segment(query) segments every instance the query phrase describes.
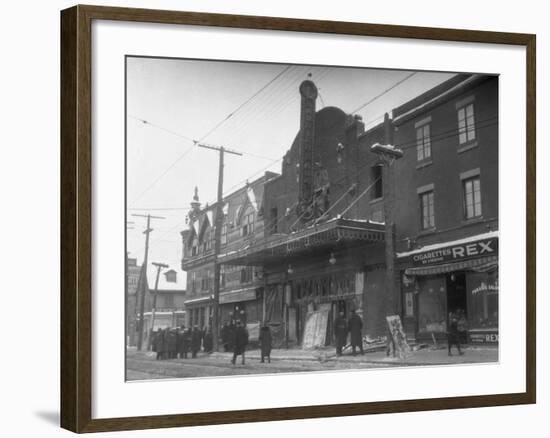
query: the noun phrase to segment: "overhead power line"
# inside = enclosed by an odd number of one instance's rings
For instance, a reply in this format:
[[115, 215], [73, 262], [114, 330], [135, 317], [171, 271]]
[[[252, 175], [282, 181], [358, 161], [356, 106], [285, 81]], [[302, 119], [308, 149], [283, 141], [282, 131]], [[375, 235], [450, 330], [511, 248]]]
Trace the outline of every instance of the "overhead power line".
[[196, 143], [196, 140], [190, 137], [180, 133], [154, 123], [142, 118], [129, 114], [128, 113], [128, 117], [132, 118], [140, 122], [145, 125], [151, 126], [168, 133], [175, 136], [182, 138], [191, 142]]
[[289, 65], [286, 67], [273, 78], [251, 96], [223, 119], [204, 135], [203, 135], [199, 141], [203, 141], [204, 140], [233, 116], [241, 109], [245, 106], [264, 90], [268, 87], [274, 82], [288, 70], [293, 66]]
[[[196, 144], [203, 140], [210, 135], [250, 102], [292, 67], [290, 64], [269, 81], [251, 96], [242, 103], [226, 117], [218, 123], [204, 135], [198, 141], [188, 136], [184, 135], [141, 118], [129, 114], [129, 116], [143, 123], [164, 131], [192, 142], [192, 146], [186, 150], [164, 171], [133, 200], [132, 204], [138, 200], [154, 186], [190, 152], [191, 152]], [[258, 155], [249, 154], [257, 158], [270, 159], [266, 157], [261, 157]]]
[[195, 143], [192, 146], [185, 150], [182, 154], [178, 156], [176, 160], [156, 178], [135, 198], [133, 199], [132, 204], [133, 204], [143, 197], [142, 196], [155, 186], [157, 182], [161, 179], [172, 169], [186, 156], [194, 149]]
[[416, 72], [412, 72], [382, 92], [369, 100], [355, 109], [351, 111], [352, 114], [357, 112], [380, 98], [398, 86], [412, 77], [418, 73]]
[[[356, 177], [367, 168], [372, 165], [371, 161], [359, 164], [356, 171], [345, 175], [342, 177], [331, 181], [331, 185], [337, 185], [348, 179], [352, 179]], [[442, 132], [436, 135], [431, 137], [433, 147], [435, 146], [434, 142], [438, 142], [445, 139], [456, 137], [459, 133], [459, 129], [455, 128], [454, 129]], [[476, 131], [479, 130], [498, 125], [498, 116], [476, 121]], [[150, 248], [155, 247], [158, 242], [158, 238], [163, 237], [167, 235], [182, 226], [186, 223], [186, 218], [169, 229], [159, 234], [155, 240], [150, 244]], [[406, 150], [416, 146], [416, 140], [411, 140], [394, 145], [404, 150]], [[277, 220], [277, 224], [278, 224], [285, 220], [287, 216], [283, 215]], [[241, 184], [241, 183], [229, 188], [228, 191]], [[282, 158], [276, 161], [280, 161], [284, 158]], [[355, 197], [349, 201], [352, 202]], [[261, 171], [256, 173], [261, 173]]]

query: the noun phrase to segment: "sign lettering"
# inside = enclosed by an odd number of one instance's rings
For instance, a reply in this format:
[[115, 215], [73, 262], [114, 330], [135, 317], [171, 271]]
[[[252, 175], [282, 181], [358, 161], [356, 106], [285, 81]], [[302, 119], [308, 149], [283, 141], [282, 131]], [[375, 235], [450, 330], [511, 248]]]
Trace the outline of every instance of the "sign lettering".
[[482, 255], [498, 255], [498, 238], [491, 238], [473, 242], [465, 243], [446, 247], [424, 252], [418, 253], [411, 256], [412, 261], [414, 266], [423, 266], [438, 263], [443, 263], [464, 260]]

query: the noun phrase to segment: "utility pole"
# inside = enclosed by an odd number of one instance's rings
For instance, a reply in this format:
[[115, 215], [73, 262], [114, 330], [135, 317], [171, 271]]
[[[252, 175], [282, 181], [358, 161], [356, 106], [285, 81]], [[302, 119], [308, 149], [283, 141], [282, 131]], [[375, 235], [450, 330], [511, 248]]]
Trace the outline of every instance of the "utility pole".
[[212, 323], [213, 346], [214, 352], [218, 350], [219, 313], [220, 274], [220, 265], [218, 262], [218, 257], [220, 253], [221, 243], [221, 231], [223, 224], [223, 206], [222, 204], [223, 198], [224, 154], [227, 153], [235, 155], [242, 156], [240, 152], [226, 148], [222, 146], [216, 146], [205, 144], [197, 143], [197, 146], [208, 149], [214, 150], [219, 153], [219, 170], [218, 177], [217, 200], [216, 216], [215, 223], [215, 233], [214, 238], [215, 242], [214, 253], [214, 297]]
[[143, 263], [141, 268], [137, 291], [141, 292], [140, 298], [139, 313], [138, 336], [137, 349], [141, 352], [143, 340], [144, 316], [144, 309], [146, 289], [146, 273], [148, 261], [149, 241], [149, 235], [153, 230], [150, 226], [151, 219], [165, 219], [164, 217], [148, 215], [134, 214], [131, 216], [142, 217], [147, 217], [147, 226], [143, 233], [146, 236], [145, 241], [145, 250]]
[[385, 144], [383, 145], [377, 143], [371, 146], [371, 151], [375, 153], [380, 157], [383, 166], [382, 178], [384, 202], [385, 244], [385, 266], [386, 270], [385, 283], [386, 294], [385, 295], [385, 310], [386, 316], [395, 315], [397, 312], [395, 288], [395, 236], [394, 213], [394, 182], [392, 174], [392, 166], [395, 160], [403, 157], [403, 151], [393, 145], [393, 125], [387, 112], [384, 117]]
[[154, 262], [151, 264], [158, 268], [157, 269], [153, 299], [151, 319], [151, 325], [148, 340], [148, 345], [147, 349], [149, 350], [151, 346], [152, 336], [154, 328], [156, 309], [157, 305], [156, 307], [159, 280], [161, 269], [165, 268], [165, 269], [169, 267], [169, 265], [156, 262]]

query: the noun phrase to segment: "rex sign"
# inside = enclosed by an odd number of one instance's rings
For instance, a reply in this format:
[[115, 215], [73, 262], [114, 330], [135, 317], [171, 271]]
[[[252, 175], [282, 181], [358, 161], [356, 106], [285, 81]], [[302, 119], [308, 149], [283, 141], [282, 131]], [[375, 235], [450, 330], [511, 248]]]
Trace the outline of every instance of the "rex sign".
[[459, 261], [482, 256], [498, 255], [498, 238], [490, 238], [476, 241], [466, 242], [410, 255], [414, 266], [424, 266], [439, 263], [445, 263]]

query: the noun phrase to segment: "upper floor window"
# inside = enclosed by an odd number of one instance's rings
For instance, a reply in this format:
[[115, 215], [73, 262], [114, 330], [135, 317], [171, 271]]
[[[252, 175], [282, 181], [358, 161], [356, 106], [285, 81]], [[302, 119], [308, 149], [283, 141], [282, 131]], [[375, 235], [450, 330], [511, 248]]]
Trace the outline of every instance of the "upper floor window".
[[480, 186], [480, 180], [479, 176], [463, 180], [464, 211], [465, 218], [468, 219], [476, 218], [482, 215], [481, 195]]
[[372, 190], [372, 198], [374, 199], [383, 198], [383, 192], [382, 169], [382, 165], [379, 164], [371, 167], [371, 181], [373, 185]]
[[170, 294], [165, 294], [164, 297], [164, 308], [173, 308], [174, 306], [174, 296]]
[[210, 230], [207, 230], [204, 232], [202, 246], [202, 251], [203, 253], [209, 250], [210, 238]]
[[470, 141], [475, 140], [476, 136], [475, 126], [474, 107], [474, 103], [469, 103], [457, 109], [458, 121], [459, 143], [462, 144]]
[[241, 234], [243, 237], [254, 233], [254, 212], [255, 211], [251, 210], [248, 212], [246, 212], [242, 219], [241, 226]]
[[241, 283], [247, 283], [252, 281], [253, 274], [253, 270], [252, 266], [248, 266], [241, 268]]
[[173, 283], [177, 283], [177, 273], [175, 270], [171, 269], [172, 270], [167, 271], [164, 273], [166, 281], [167, 282]]
[[417, 160], [422, 161], [431, 158], [431, 143], [430, 124], [426, 123], [416, 128], [417, 152]]
[[220, 268], [220, 287], [225, 287], [226, 285], [226, 270], [225, 265], [221, 265]]
[[208, 270], [203, 271], [203, 276], [201, 280], [201, 288], [202, 290], [206, 290], [210, 289], [211, 283], [211, 273], [210, 269], [206, 269]]
[[277, 207], [273, 207], [270, 211], [271, 211], [270, 217], [271, 225], [271, 232], [274, 234], [278, 232], [278, 211]]
[[227, 243], [227, 223], [225, 223], [222, 225], [221, 234], [221, 244], [223, 245]]
[[192, 256], [197, 256], [199, 252], [199, 243], [198, 239], [196, 235], [194, 235], [189, 248], [190, 254]]
[[434, 199], [434, 193], [433, 189], [419, 192], [420, 209], [421, 217], [421, 226], [422, 230], [427, 230], [431, 229], [435, 227]]

